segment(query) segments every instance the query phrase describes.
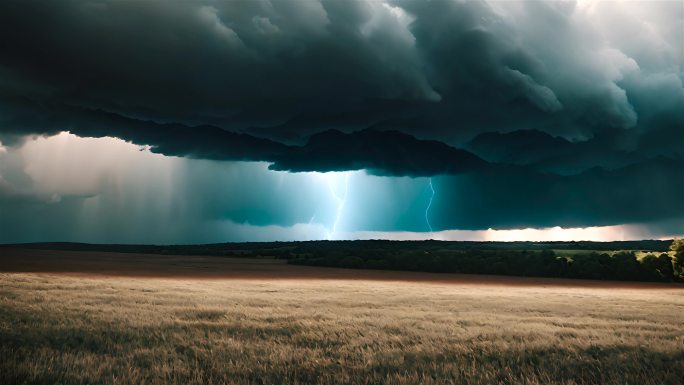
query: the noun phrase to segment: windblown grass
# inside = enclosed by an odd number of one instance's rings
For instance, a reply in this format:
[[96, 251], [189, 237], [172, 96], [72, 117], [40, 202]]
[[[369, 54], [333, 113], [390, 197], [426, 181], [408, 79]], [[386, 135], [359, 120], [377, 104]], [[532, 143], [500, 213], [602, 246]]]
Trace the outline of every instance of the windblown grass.
[[675, 288], [635, 289], [487, 285], [359, 280], [227, 280], [97, 277], [80, 277], [45, 274], [12, 273], [0, 275], [0, 384], [353, 384], [681, 384], [684, 377], [684, 290]]

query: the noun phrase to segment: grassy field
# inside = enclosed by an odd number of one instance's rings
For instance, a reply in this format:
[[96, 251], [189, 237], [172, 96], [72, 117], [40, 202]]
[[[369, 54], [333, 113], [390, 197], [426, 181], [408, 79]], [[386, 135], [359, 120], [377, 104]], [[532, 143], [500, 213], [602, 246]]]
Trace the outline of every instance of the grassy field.
[[287, 266], [243, 266], [249, 278], [208, 276], [202, 277], [192, 273], [211, 262], [195, 263], [186, 276], [157, 277], [106, 273], [22, 272], [0, 273], [0, 384], [303, 384], [307, 383], [344, 384], [681, 384], [684, 377], [684, 290], [674, 285], [642, 284], [612, 287], [610, 283], [558, 280], [471, 278], [422, 273], [363, 272], [351, 270]]

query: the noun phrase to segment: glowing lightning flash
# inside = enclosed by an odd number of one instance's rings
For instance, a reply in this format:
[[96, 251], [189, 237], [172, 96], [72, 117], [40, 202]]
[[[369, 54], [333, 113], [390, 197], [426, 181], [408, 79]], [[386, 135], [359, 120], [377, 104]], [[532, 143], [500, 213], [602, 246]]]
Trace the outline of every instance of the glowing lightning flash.
[[335, 233], [341, 217], [346, 201], [348, 192], [349, 182], [349, 173], [344, 173], [344, 192], [342, 196], [338, 195], [338, 194], [334, 185], [336, 175], [333, 173], [329, 173], [330, 176], [326, 178], [328, 185], [329, 190], [337, 203], [337, 208], [336, 217], [331, 230], [327, 235], [328, 240], [331, 240]]
[[432, 233], [433, 231], [432, 227], [430, 223], [428, 214], [433, 201], [435, 195], [435, 191], [433, 187], [432, 180], [430, 177], [428, 187], [429, 187], [431, 191], [431, 195], [427, 206], [425, 212], [425, 219], [430, 232]]

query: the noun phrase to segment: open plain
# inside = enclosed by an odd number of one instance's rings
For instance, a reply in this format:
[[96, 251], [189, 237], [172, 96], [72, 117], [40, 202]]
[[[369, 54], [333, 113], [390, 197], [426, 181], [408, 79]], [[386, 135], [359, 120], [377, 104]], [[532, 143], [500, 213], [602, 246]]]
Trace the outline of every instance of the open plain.
[[335, 269], [287, 265], [277, 260], [33, 250], [0, 248], [0, 383], [9, 384], [377, 384], [681, 384], [684, 373], [684, 291], [680, 285], [629, 283]]

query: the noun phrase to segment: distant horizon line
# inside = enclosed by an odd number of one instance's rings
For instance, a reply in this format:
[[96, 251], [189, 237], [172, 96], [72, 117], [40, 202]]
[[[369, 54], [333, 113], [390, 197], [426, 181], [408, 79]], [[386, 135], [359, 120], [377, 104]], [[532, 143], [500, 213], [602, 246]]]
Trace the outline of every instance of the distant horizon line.
[[359, 242], [380, 242], [403, 243], [419, 243], [428, 242], [451, 243], [495, 244], [508, 244], [523, 243], [546, 244], [577, 243], [595, 243], [599, 244], [620, 243], [659, 242], [670, 242], [680, 238], [676, 237], [667, 238], [628, 240], [595, 241], [591, 240], [482, 240], [453, 240], [431, 239], [342, 239], [296, 240], [251, 241], [234, 241], [203, 243], [170, 243], [166, 244], [158, 243], [109, 243], [89, 242], [67, 241], [48, 241], [5, 243], [0, 243], [0, 247], [16, 246], [45, 245], [81, 245], [104, 246], [194, 246], [217, 245], [240, 244], [258, 244], [281, 243], [336, 243]]

